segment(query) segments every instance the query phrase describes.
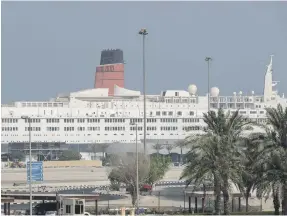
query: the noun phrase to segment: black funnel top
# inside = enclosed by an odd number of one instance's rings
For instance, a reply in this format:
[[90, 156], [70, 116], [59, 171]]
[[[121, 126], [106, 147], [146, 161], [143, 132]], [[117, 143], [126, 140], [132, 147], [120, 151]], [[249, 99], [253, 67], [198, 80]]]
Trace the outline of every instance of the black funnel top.
[[123, 63], [124, 63], [123, 56], [123, 51], [120, 49], [112, 49], [110, 50], [103, 50], [101, 53], [101, 58], [100, 65], [112, 64]]

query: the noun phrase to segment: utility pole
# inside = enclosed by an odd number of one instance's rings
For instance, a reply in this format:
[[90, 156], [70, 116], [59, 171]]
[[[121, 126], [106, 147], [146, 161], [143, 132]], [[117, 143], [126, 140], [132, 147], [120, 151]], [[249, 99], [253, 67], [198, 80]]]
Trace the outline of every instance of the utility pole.
[[28, 179], [29, 181], [29, 187], [30, 203], [30, 216], [34, 215], [33, 214], [32, 209], [33, 211], [32, 204], [32, 154], [31, 137], [31, 129], [32, 131], [31, 124], [31, 118], [28, 116], [21, 116], [21, 118], [26, 120], [27, 122], [28, 120], [28, 124], [29, 140], [29, 174], [30, 178]]
[[210, 61], [212, 61], [212, 58], [210, 57], [206, 57], [205, 60], [207, 63], [208, 69], [207, 73], [208, 72], [207, 76], [208, 75], [207, 81], [208, 83], [208, 90], [207, 92], [208, 96], [207, 94], [208, 98], [208, 111], [210, 111]]
[[144, 140], [143, 138], [144, 146], [144, 152], [146, 155], [146, 79], [145, 62], [145, 38], [148, 33], [146, 29], [144, 28], [142, 28], [139, 32], [140, 36], [141, 34], [143, 38], [143, 47], [142, 51], [143, 59], [143, 86], [144, 102]]
[[134, 125], [136, 128], [136, 190], [137, 194], [136, 201], [136, 212], [138, 212], [139, 206], [139, 167], [138, 152], [138, 124], [133, 122], [131, 123], [130, 124], [130, 125]]

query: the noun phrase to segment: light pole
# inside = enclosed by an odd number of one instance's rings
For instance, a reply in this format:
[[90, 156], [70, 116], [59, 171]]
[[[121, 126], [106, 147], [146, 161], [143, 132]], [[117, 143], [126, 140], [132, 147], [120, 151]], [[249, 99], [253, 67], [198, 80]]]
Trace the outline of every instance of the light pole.
[[207, 91], [208, 95], [208, 111], [210, 111], [210, 61], [212, 61], [212, 58], [210, 57], [206, 57], [205, 60], [207, 62], [208, 68], [208, 81], [207, 79], [208, 83], [208, 93]]
[[137, 195], [136, 200], [137, 198], [136, 203], [136, 209], [138, 212], [139, 204], [139, 172], [138, 163], [139, 165], [138, 161], [139, 163], [138, 156], [138, 125], [135, 123], [133, 122], [129, 124], [134, 125], [135, 125], [136, 129], [136, 187]]
[[31, 124], [31, 118], [27, 116], [21, 116], [21, 118], [27, 120], [28, 122], [29, 141], [29, 175], [30, 177], [29, 182], [29, 186], [30, 202], [30, 216], [32, 216], [32, 155], [31, 148], [32, 150], [31, 141], [31, 129], [32, 131]]
[[141, 34], [143, 38], [143, 69], [143, 86], [144, 102], [144, 135], [143, 139], [144, 147], [144, 152], [146, 155], [146, 80], [145, 63], [145, 38], [148, 33], [146, 29], [144, 28], [142, 28], [139, 32], [140, 36]]

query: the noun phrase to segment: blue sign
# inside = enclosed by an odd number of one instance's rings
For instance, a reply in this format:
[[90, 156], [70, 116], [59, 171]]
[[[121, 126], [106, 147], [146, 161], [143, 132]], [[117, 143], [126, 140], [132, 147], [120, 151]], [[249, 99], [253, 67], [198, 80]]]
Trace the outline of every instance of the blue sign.
[[[43, 162], [32, 162], [31, 164], [32, 172], [32, 182], [43, 181]], [[28, 161], [27, 163], [27, 180], [29, 183], [30, 179], [30, 164]]]

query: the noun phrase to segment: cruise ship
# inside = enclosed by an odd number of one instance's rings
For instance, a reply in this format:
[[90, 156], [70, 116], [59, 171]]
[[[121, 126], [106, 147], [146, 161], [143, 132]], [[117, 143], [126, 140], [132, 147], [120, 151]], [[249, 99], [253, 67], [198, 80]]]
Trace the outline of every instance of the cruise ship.
[[[143, 96], [141, 92], [124, 88], [124, 71], [123, 50], [102, 50], [101, 63], [96, 69], [94, 88], [59, 95], [48, 101], [21, 101], [2, 105], [2, 130], [1, 134], [2, 148], [8, 145], [8, 151], [27, 151], [29, 144], [29, 125], [28, 120], [22, 117], [31, 117], [31, 138], [33, 153], [42, 154], [51, 154], [65, 148], [73, 148], [87, 152], [93, 146], [105, 146], [105, 152], [130, 152], [135, 150], [136, 136], [136, 124], [138, 128], [137, 139], [140, 151], [143, 150]], [[166, 146], [171, 145], [183, 139], [189, 135], [203, 132], [204, 123], [202, 118], [204, 113], [208, 111], [208, 94], [201, 96], [197, 95], [197, 85], [191, 84], [184, 90], [166, 90], [156, 95], [146, 95], [146, 149], [149, 154], [155, 152], [154, 145], [160, 143], [163, 147], [160, 152], [167, 152]], [[235, 92], [230, 96], [221, 96], [219, 88], [213, 86], [210, 90], [210, 110], [221, 108], [234, 112], [240, 108], [240, 114], [245, 115], [259, 122], [266, 121], [265, 107], [276, 107], [278, 103], [286, 107], [287, 101], [283, 94], [279, 95], [275, 88], [278, 82], [273, 81], [272, 56], [266, 70], [263, 95], [256, 95], [253, 90], [249, 93]], [[175, 147], [171, 151], [178, 154], [183, 150]]]

